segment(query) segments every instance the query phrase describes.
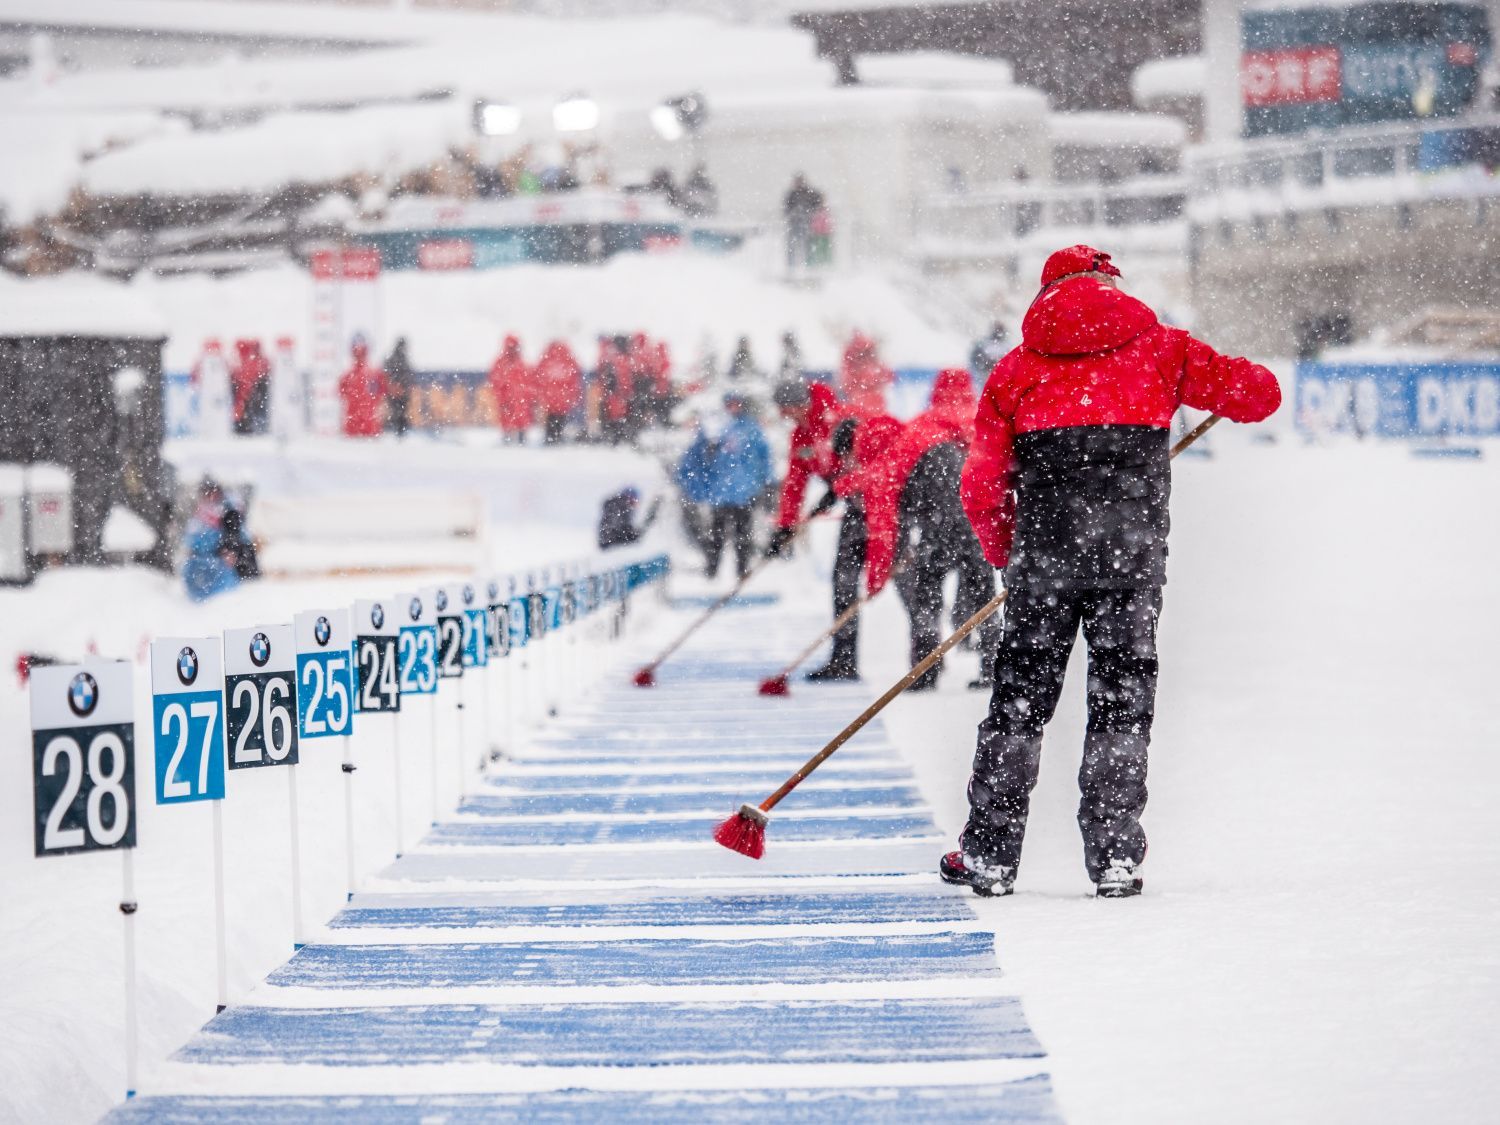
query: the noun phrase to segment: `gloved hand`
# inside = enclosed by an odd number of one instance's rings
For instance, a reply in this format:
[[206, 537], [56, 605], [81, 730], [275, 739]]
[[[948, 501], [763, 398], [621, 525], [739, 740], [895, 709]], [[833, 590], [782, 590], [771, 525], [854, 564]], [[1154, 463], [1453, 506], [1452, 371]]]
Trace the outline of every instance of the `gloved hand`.
[[777, 528], [773, 533], [765, 550], [766, 557], [779, 558], [788, 557], [790, 553], [788, 549], [794, 532], [792, 528]]
[[829, 487], [824, 495], [813, 508], [809, 517], [810, 518], [820, 515], [830, 509], [837, 503], [838, 499], [832, 487]]

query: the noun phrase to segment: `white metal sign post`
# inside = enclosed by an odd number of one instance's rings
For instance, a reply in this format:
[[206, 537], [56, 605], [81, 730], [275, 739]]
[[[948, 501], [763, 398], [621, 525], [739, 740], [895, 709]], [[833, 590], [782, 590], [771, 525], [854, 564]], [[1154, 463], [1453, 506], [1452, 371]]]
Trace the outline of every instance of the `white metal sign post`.
[[135, 766], [132, 673], [129, 663], [101, 661], [82, 666], [62, 665], [35, 668], [30, 673], [35, 856], [44, 857], [99, 850], [119, 850], [122, 855], [122, 896], [118, 907], [123, 915], [125, 992], [125, 1061], [127, 1098], [135, 1096], [138, 1068], [138, 1051], [133, 853], [137, 840], [134, 802]]
[[400, 621], [398, 640], [398, 654], [400, 666], [400, 690], [402, 695], [432, 695], [429, 707], [432, 735], [429, 748], [429, 758], [431, 770], [431, 820], [436, 825], [439, 809], [438, 761], [436, 741], [437, 719], [437, 627], [431, 599], [426, 593], [398, 593], [393, 601], [399, 609]]
[[493, 578], [486, 585], [486, 643], [490, 666], [495, 670], [490, 678], [499, 680], [501, 717], [498, 753], [513, 753], [514, 739], [510, 680], [511, 668], [508, 660], [510, 640], [509, 627], [509, 608], [502, 582]]
[[158, 638], [150, 644], [150, 662], [153, 703], [153, 740], [157, 804], [171, 804], [210, 801], [212, 818], [216, 956], [217, 1010], [222, 1012], [228, 1003], [222, 802], [225, 792], [223, 693], [225, 676], [218, 638]]
[[401, 706], [398, 624], [395, 611], [397, 604], [374, 600], [358, 600], [354, 605], [353, 626], [355, 633], [355, 673], [359, 710], [365, 714], [388, 713], [392, 714], [392, 753], [396, 854], [398, 859], [404, 851], [402, 788], [399, 717]]
[[517, 731], [528, 715], [528, 680], [527, 673], [529, 658], [527, 650], [530, 626], [529, 597], [524, 593], [518, 593], [518, 585], [513, 578], [510, 582], [511, 596], [509, 602], [510, 649], [514, 652], [512, 683], [514, 698], [512, 729]]
[[299, 800], [297, 786], [299, 746], [295, 634], [291, 625], [282, 624], [225, 630], [224, 639], [226, 733], [229, 770], [285, 765], [288, 785], [293, 938], [295, 950], [305, 944], [301, 884]]
[[338, 736], [342, 738], [346, 823], [347, 893], [352, 898], [357, 882], [354, 836], [353, 787], [352, 776], [356, 768], [352, 759], [353, 689], [350, 662], [351, 642], [348, 610], [343, 609], [306, 610], [294, 616], [294, 633], [297, 656], [297, 701], [300, 739], [304, 740]]

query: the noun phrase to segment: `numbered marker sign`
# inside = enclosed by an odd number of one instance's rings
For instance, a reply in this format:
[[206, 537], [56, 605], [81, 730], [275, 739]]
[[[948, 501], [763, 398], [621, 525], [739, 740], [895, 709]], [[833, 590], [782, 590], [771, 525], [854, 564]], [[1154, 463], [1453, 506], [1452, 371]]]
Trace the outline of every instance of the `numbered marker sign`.
[[509, 606], [502, 593], [501, 582], [491, 581], [487, 585], [486, 645], [490, 659], [500, 659], [508, 656], [510, 644], [509, 625]]
[[543, 610], [546, 622], [546, 631], [550, 633], [559, 630], [563, 624], [562, 611], [562, 600], [563, 596], [561, 587], [556, 585], [550, 585], [543, 592]]
[[561, 624], [570, 625], [576, 621], [579, 613], [578, 603], [577, 584], [572, 579], [562, 582], [560, 603], [561, 607]]
[[153, 706], [153, 736], [157, 804], [166, 804], [223, 799], [225, 789], [224, 671], [218, 638], [159, 638], [150, 644], [150, 659]]
[[400, 615], [398, 642], [400, 693], [405, 694], [430, 694], [436, 692], [438, 679], [437, 666], [438, 633], [431, 598], [426, 594], [402, 593], [395, 596], [393, 603]]
[[438, 655], [438, 678], [457, 678], [463, 675], [464, 618], [456, 587], [430, 587], [423, 590], [423, 595], [433, 606], [437, 627]]
[[351, 639], [348, 611], [343, 609], [305, 611], [294, 616], [294, 631], [296, 650], [298, 722], [300, 738], [305, 739], [351, 734], [353, 722], [353, 684], [350, 665]]
[[509, 645], [510, 649], [525, 648], [529, 639], [529, 603], [526, 595], [513, 595], [509, 600]]
[[528, 633], [530, 637], [540, 639], [545, 637], [547, 629], [546, 601], [544, 593], [539, 590], [531, 590], [527, 595]]
[[465, 667], [482, 667], [488, 664], [488, 646], [485, 638], [487, 611], [473, 584], [464, 584], [460, 592], [463, 620], [462, 661]]
[[298, 756], [296, 647], [292, 625], [269, 625], [224, 632], [225, 705], [229, 769], [297, 764]]
[[135, 847], [133, 703], [131, 665], [123, 662], [98, 662], [83, 666], [61, 665], [35, 668], [30, 675], [30, 702], [33, 749], [35, 853], [38, 857], [96, 850]]
[[396, 712], [400, 710], [400, 688], [398, 662], [398, 625], [393, 611], [396, 603], [371, 600], [361, 600], [355, 602], [353, 623], [355, 631], [355, 672], [359, 710], [363, 712]]

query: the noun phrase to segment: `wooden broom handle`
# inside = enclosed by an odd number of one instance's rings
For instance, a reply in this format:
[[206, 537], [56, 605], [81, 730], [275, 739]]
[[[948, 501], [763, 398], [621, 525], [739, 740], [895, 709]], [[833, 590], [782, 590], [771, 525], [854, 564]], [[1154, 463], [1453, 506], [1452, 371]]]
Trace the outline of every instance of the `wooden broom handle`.
[[[819, 634], [799, 655], [776, 674], [772, 679], [783, 679], [789, 676], [820, 647], [823, 642], [838, 632], [880, 592], [876, 594], [865, 593], [858, 598], [836, 617], [832, 624]], [[894, 581], [904, 569], [910, 555], [903, 555], [892, 568], [888, 580], [888, 584]]]
[[[1002, 606], [1008, 597], [1008, 590], [1002, 590], [982, 607], [841, 731], [757, 807], [767, 814], [809, 775], [845, 744], [893, 700]], [[1169, 457], [1175, 457], [1192, 444], [1220, 420], [1219, 416], [1211, 415], [1191, 430], [1170, 449]]]

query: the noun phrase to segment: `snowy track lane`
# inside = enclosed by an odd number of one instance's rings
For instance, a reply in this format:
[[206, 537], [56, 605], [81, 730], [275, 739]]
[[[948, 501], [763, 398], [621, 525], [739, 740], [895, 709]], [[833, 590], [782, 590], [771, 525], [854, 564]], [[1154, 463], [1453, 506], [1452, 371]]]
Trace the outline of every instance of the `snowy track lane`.
[[930, 874], [943, 842], [912, 773], [879, 723], [776, 810], [765, 860], [754, 862], [713, 845], [711, 830], [742, 802], [762, 798], [869, 699], [867, 687], [797, 688], [793, 697], [770, 701], [754, 694], [784, 625], [774, 607], [751, 606], [723, 615], [662, 672], [653, 692], [626, 687], [627, 670], [506, 762], [404, 856], [365, 882], [364, 890], [242, 1002], [219, 1014], [160, 1068], [143, 1096], [114, 1111], [112, 1122], [658, 1122], [1057, 1122], [1045, 1055], [967, 897]]

